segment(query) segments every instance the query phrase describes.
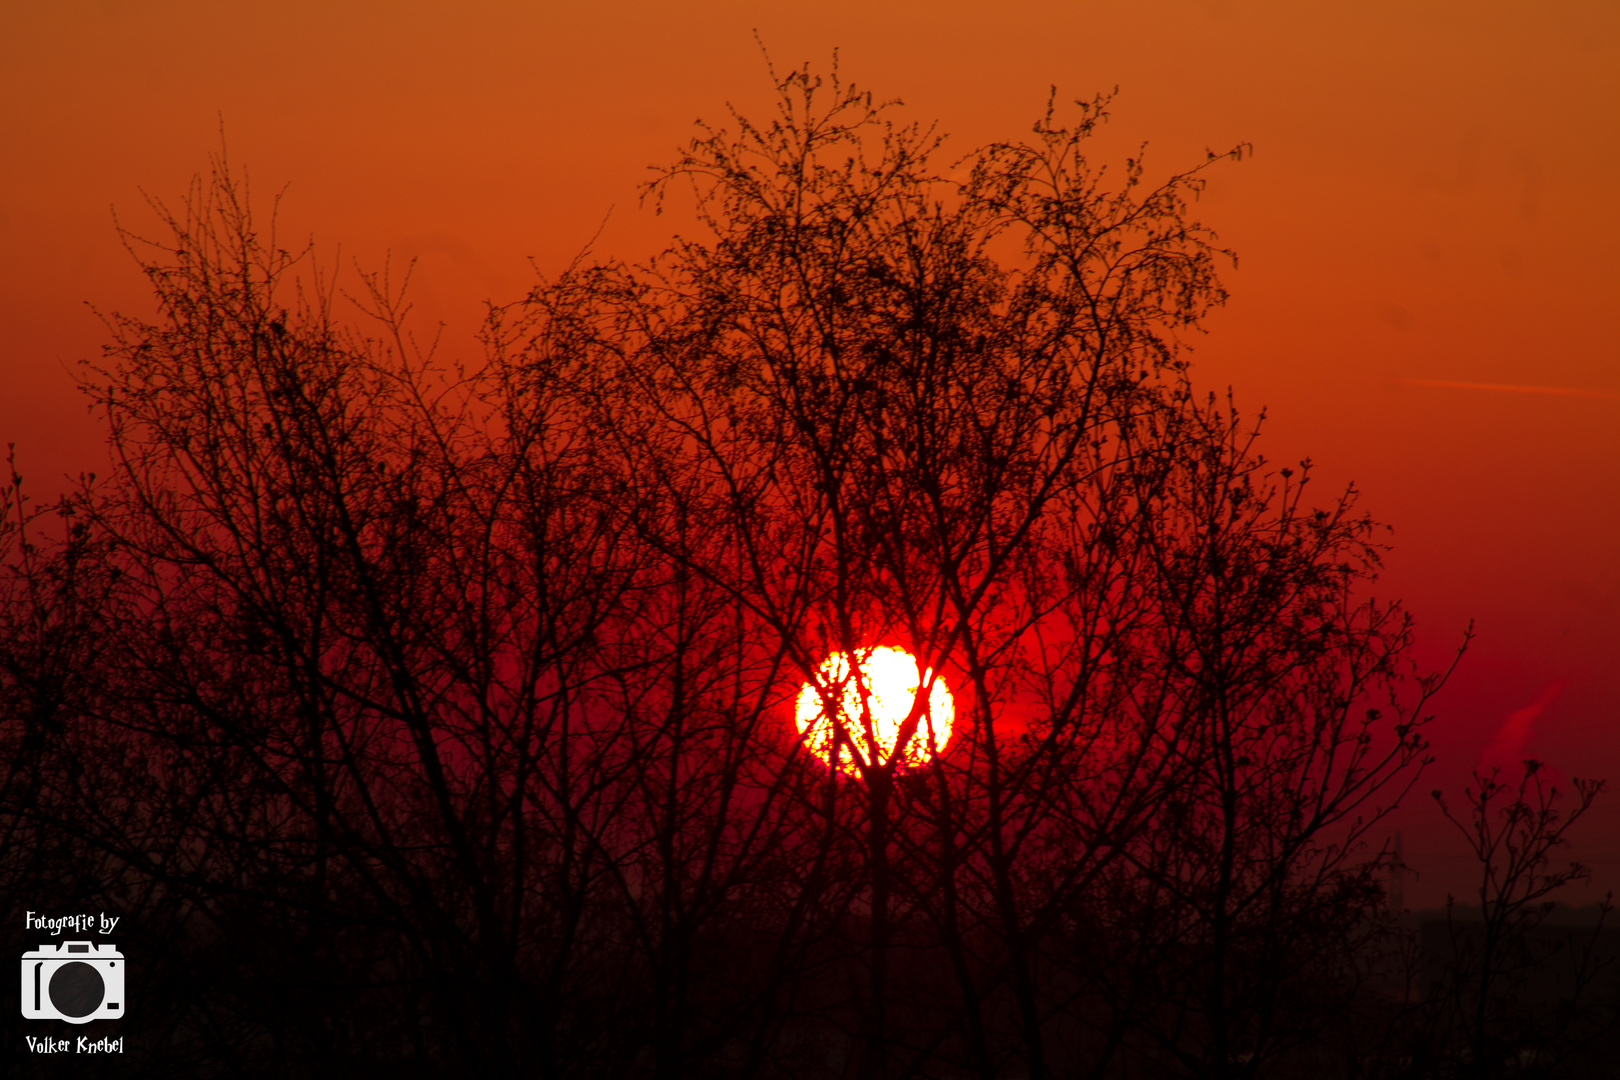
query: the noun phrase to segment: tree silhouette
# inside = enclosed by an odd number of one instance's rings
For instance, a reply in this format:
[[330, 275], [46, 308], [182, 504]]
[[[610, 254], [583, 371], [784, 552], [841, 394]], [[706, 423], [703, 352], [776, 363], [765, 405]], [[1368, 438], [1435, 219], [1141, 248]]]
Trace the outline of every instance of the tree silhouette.
[[[1540, 761], [1525, 760], [1516, 784], [1503, 782], [1499, 770], [1474, 773], [1474, 785], [1464, 789], [1465, 812], [1455, 813], [1438, 790], [1432, 793], [1444, 814], [1467, 839], [1480, 868], [1479, 883], [1471, 899], [1477, 901], [1478, 919], [1470, 920], [1449, 897], [1445, 925], [1450, 950], [1429, 1008], [1427, 1042], [1419, 1045], [1429, 1056], [1459, 1058], [1467, 1064], [1457, 1073], [1486, 1079], [1507, 1074], [1565, 1075], [1581, 1063], [1578, 1054], [1616, 1025], [1616, 1000], [1596, 993], [1599, 978], [1616, 960], [1598, 947], [1612, 907], [1605, 897], [1593, 927], [1546, 933], [1542, 927], [1555, 907], [1549, 897], [1566, 884], [1588, 877], [1588, 868], [1573, 862], [1562, 869], [1551, 868], [1553, 850], [1567, 843], [1566, 833], [1589, 810], [1603, 783], [1574, 779], [1574, 805], [1559, 811], [1559, 790], [1550, 783]], [[1536, 981], [1552, 983], [1551, 1002], [1544, 988], [1531, 986]]]
[[[361, 329], [338, 320], [339, 291], [252, 222], [247, 191], [222, 162], [153, 243], [129, 238], [161, 304], [156, 322], [114, 317], [108, 362], [89, 384], [108, 421], [115, 473], [62, 502], [62, 537], [8, 563], [4, 680], [7, 828], [66, 847], [7, 847], [9, 891], [53, 890], [133, 911], [131, 951], [147, 947], [153, 1018], [136, 1041], [151, 1071], [288, 1072], [526, 1070], [545, 1076], [861, 1076], [1257, 1075], [1284, 1066], [1355, 994], [1359, 942], [1382, 899], [1364, 839], [1417, 775], [1430, 679], [1410, 675], [1406, 618], [1363, 596], [1380, 551], [1350, 492], [1319, 510], [1305, 501], [1307, 467], [1273, 471], [1255, 451], [1256, 426], [1191, 388], [1181, 339], [1223, 298], [1215, 237], [1189, 216], [1209, 161], [1154, 185], [1134, 158], [1115, 182], [1083, 153], [1107, 100], [1085, 101], [1067, 124], [1050, 107], [1027, 141], [986, 146], [941, 175], [940, 142], [855, 88], [798, 70], [781, 79], [776, 117], [702, 132], [647, 191], [657, 201], [692, 189], [702, 229], [647, 266], [581, 262], [490, 317], [477, 371], [443, 366], [408, 337], [403, 292], [383, 275], [363, 279]], [[906, 766], [903, 748], [930, 724], [926, 684], [886, 760], [854, 729], [837, 737], [867, 751], [854, 774], [823, 766], [792, 722], [805, 683], [832, 708], [845, 688], [816, 681], [825, 657], [902, 646], [952, 688], [956, 734], [923, 767]]]

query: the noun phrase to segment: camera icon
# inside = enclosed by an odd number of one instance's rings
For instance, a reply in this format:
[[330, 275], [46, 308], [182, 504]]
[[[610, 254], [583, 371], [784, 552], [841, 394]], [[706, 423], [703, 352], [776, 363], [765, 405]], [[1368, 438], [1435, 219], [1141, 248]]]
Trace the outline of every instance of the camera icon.
[[100, 1019], [117, 1019], [123, 1015], [125, 1002], [123, 957], [112, 944], [97, 945], [87, 942], [65, 942], [53, 947], [48, 945], [24, 954], [22, 958], [22, 1016], [32, 1019], [59, 1019], [78, 1024]]

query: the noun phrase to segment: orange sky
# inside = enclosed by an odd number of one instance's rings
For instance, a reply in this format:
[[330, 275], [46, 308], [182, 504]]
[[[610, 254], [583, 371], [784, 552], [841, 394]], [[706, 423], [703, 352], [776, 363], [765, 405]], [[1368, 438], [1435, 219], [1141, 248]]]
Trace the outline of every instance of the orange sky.
[[[265, 198], [285, 185], [282, 230], [377, 267], [386, 252], [419, 259], [415, 293], [424, 328], [445, 321], [443, 354], [471, 358], [482, 301], [518, 299], [537, 266], [556, 271], [607, 222], [598, 250], [637, 258], [662, 245], [669, 223], [637, 208], [636, 185], [684, 139], [694, 118], [723, 119], [725, 101], [757, 110], [770, 95], [755, 29], [780, 67], [842, 55], [842, 73], [950, 133], [957, 149], [1025, 132], [1053, 83], [1070, 98], [1120, 86], [1104, 148], [1122, 155], [1147, 140], [1150, 166], [1183, 167], [1241, 140], [1254, 144], [1253, 159], [1219, 170], [1198, 212], [1243, 259], [1194, 361], [1198, 382], [1270, 412], [1269, 456], [1316, 459], [1324, 487], [1354, 480], [1396, 544], [1379, 591], [1405, 598], [1419, 617], [1424, 659], [1437, 664], [1473, 617], [1479, 639], [1442, 700], [1434, 737], [1443, 760], [1419, 786], [1457, 788], [1469, 766], [1511, 744], [1570, 775], [1608, 776], [1618, 789], [1579, 837], [1576, 854], [1599, 867], [1598, 889], [1620, 888], [1620, 337], [1620, 5], [1610, 0], [1272, 2], [1175, 0], [807, 3], [290, 2], [55, 1], [0, 4], [0, 442], [17, 442], [20, 467], [38, 494], [60, 490], [60, 476], [101, 462], [99, 432], [72, 386], [75, 362], [97, 356], [104, 332], [88, 306], [144, 312], [144, 285], [113, 231], [111, 209], [138, 231], [153, 222], [140, 192], [174, 202], [217, 147], [222, 117], [231, 155]], [[1409, 902], [1432, 903], [1456, 887], [1457, 851], [1422, 798], [1404, 818], [1406, 857], [1426, 875], [1406, 888]]]

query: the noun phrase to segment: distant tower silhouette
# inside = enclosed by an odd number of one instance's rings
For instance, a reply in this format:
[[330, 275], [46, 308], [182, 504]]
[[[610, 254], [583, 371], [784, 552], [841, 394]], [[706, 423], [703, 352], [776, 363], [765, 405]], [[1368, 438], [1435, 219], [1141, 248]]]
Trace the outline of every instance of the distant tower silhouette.
[[1405, 861], [1402, 831], [1396, 830], [1393, 848], [1389, 864], [1389, 878], [1387, 896], [1387, 904], [1391, 911], [1404, 911], [1404, 883], [1407, 876], [1415, 873]]

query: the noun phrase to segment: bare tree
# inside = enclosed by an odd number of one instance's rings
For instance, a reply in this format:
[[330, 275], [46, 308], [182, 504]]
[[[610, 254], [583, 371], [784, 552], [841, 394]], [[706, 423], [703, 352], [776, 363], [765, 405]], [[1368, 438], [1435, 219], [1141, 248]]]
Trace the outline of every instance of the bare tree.
[[[804, 71], [782, 77], [776, 117], [702, 132], [648, 190], [658, 200], [691, 183], [703, 229], [645, 267], [581, 262], [490, 317], [477, 371], [440, 364], [408, 335], [403, 291], [383, 275], [362, 278], [356, 316], [311, 259], [253, 223], [246, 187], [221, 163], [152, 242], [129, 238], [161, 306], [157, 320], [110, 319], [115, 341], [91, 388], [108, 421], [116, 472], [61, 504], [70, 521], [61, 543], [8, 565], [4, 731], [14, 779], [6, 788], [7, 828], [49, 830], [97, 857], [86, 887], [136, 898], [161, 932], [171, 1008], [146, 1050], [222, 1069], [530, 1070], [544, 1076], [1258, 1075], [1285, 1060], [1353, 988], [1358, 928], [1378, 903], [1374, 858], [1358, 846], [1423, 763], [1423, 703], [1438, 683], [1407, 671], [1408, 622], [1364, 597], [1379, 551], [1350, 494], [1314, 510], [1291, 470], [1270, 471], [1240, 416], [1192, 393], [1182, 341], [1223, 298], [1216, 237], [1190, 217], [1208, 162], [1153, 184], [1139, 159], [1114, 177], [1085, 156], [1107, 100], [1084, 101], [1066, 124], [1051, 107], [1026, 141], [991, 145], [944, 169], [938, 140], [854, 87]], [[827, 745], [855, 768], [827, 768], [793, 723], [805, 684], [831, 715], [848, 685], [830, 685], [821, 663], [884, 644], [914, 653], [923, 685], [893, 747], [880, 753], [858, 665], [847, 676], [868, 706]], [[905, 751], [936, 729], [925, 671], [952, 688], [955, 733], [919, 767]]]
[[1589, 809], [1604, 785], [1597, 781], [1573, 779], [1574, 805], [1559, 809], [1561, 792], [1549, 781], [1541, 761], [1526, 760], [1516, 783], [1504, 782], [1498, 770], [1478, 774], [1464, 792], [1465, 809], [1455, 812], [1438, 789], [1432, 793], [1445, 817], [1467, 838], [1481, 878], [1473, 897], [1478, 914], [1448, 897], [1445, 926], [1448, 949], [1425, 1002], [1423, 1054], [1437, 1070], [1484, 1078], [1506, 1075], [1568, 1075], [1590, 1042], [1614, 1028], [1617, 1017], [1612, 993], [1604, 995], [1598, 980], [1616, 961], [1601, 948], [1612, 904], [1605, 897], [1591, 926], [1547, 927], [1555, 905], [1550, 897], [1566, 885], [1590, 876], [1586, 866], [1573, 862], [1560, 869], [1553, 866], [1553, 853], [1568, 842], [1566, 833]]
[[1152, 644], [1178, 731], [1175, 783], [1162, 793], [1148, 827], [1132, 838], [1123, 869], [1085, 928], [1124, 953], [1084, 954], [1094, 970], [1100, 961], [1120, 966], [1099, 987], [1124, 1018], [1134, 1011], [1148, 1042], [1125, 1037], [1123, 1046], [1190, 1075], [1256, 1075], [1316, 1036], [1355, 990], [1354, 953], [1369, 914], [1381, 905], [1376, 862], [1362, 846], [1383, 815], [1405, 795], [1423, 761], [1422, 710], [1443, 677], [1414, 678], [1405, 663], [1411, 626], [1399, 610], [1358, 595], [1378, 564], [1372, 523], [1353, 509], [1353, 492], [1326, 509], [1305, 502], [1308, 465], [1271, 472], [1253, 450], [1255, 430], [1212, 401], [1186, 413], [1198, 432], [1180, 459], [1150, 481], [1159, 496], [1152, 530], [1138, 541], [1156, 564], [1154, 610], [1161, 613]]
[[[636, 532], [674, 565], [725, 592], [797, 678], [812, 678], [822, 656], [899, 642], [952, 682], [963, 733], [922, 775], [902, 769], [902, 749], [863, 767], [856, 785], [829, 773], [827, 802], [863, 840], [857, 1073], [877, 1077], [964, 1063], [981, 1075], [1053, 1070], [1051, 1041], [1075, 1043], [1080, 964], [1053, 963], [1053, 948], [1081, 913], [1198, 982], [1158, 988], [1117, 1015], [1195, 1071], [1256, 1070], [1301, 1030], [1278, 1027], [1288, 989], [1377, 897], [1356, 842], [1400, 795], [1421, 760], [1421, 702], [1438, 682], [1400, 693], [1408, 627], [1398, 612], [1355, 596], [1377, 563], [1369, 522], [1344, 501], [1311, 512], [1285, 469], [1275, 488], [1237, 417], [1193, 401], [1176, 338], [1221, 298], [1212, 236], [1187, 218], [1199, 170], [1144, 190], [1140, 162], [1110, 192], [1082, 152], [1104, 103], [1083, 104], [1073, 127], [1043, 118], [1031, 143], [990, 146], [958, 164], [955, 184], [935, 174], [933, 135], [893, 124], [866, 93], [793, 72], [771, 123], [705, 132], [649, 190], [659, 198], [689, 179], [709, 240], [685, 240], [652, 266], [578, 268], [530, 298], [529, 345], [506, 362], [515, 373], [562, 356], [589, 356], [596, 424], [618, 436]], [[899, 948], [941, 950], [958, 992], [910, 1006], [892, 962]], [[1071, 1069], [1107, 1061], [1073, 1044], [1061, 1055]], [[1097, 900], [1111, 889], [1129, 910], [1106, 915]], [[1153, 927], [1123, 921], [1145, 897]], [[924, 694], [904, 730], [919, 738]]]

